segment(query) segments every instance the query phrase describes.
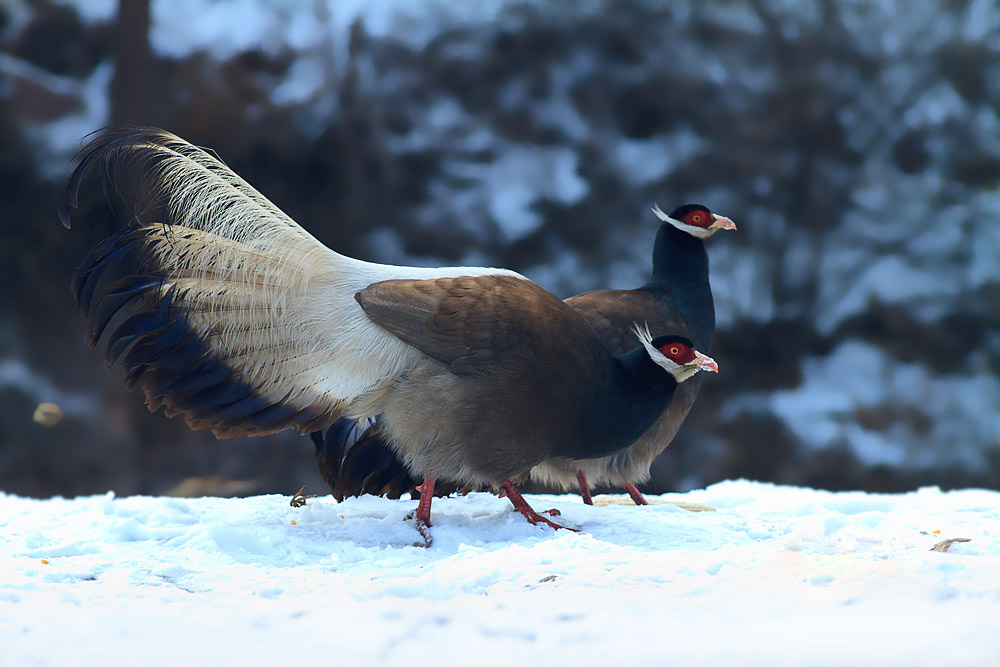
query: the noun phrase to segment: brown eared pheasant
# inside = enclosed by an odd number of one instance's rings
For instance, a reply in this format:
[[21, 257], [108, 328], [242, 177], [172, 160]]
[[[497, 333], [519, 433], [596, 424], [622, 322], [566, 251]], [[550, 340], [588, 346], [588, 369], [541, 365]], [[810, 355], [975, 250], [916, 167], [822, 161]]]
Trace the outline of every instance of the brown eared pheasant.
[[83, 260], [73, 280], [73, 293], [87, 320], [90, 344], [102, 348], [109, 363], [121, 362], [127, 387], [142, 386], [149, 408], [184, 417], [191, 429], [209, 428], [218, 437], [268, 434], [292, 428], [305, 434], [324, 430], [342, 417], [357, 420], [378, 416], [384, 440], [410, 473], [424, 480], [415, 523], [429, 545], [430, 505], [436, 481], [500, 490], [529, 521], [560, 527], [530, 508], [511, 483], [544, 461], [601, 460], [631, 446], [655, 425], [682, 385], [700, 370], [718, 371], [714, 361], [698, 351], [676, 320], [641, 315], [627, 325], [633, 349], [617, 356], [574, 309], [523, 276], [503, 269], [466, 267], [422, 268], [383, 265], [348, 258], [327, 248], [212, 155], [163, 130], [128, 128], [104, 134], [91, 142], [69, 182], [58, 214], [67, 228], [85, 175], [93, 169], [103, 177], [106, 190], [118, 196], [132, 222], [95, 247]]

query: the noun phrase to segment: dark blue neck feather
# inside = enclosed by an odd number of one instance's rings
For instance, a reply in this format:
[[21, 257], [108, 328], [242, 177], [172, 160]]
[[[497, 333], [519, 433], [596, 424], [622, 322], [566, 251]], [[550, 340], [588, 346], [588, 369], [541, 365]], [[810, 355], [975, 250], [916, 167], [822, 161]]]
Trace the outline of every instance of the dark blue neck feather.
[[598, 389], [594, 395], [594, 402], [581, 412], [583, 416], [574, 424], [581, 429], [579, 435], [565, 442], [554, 451], [557, 456], [574, 459], [597, 458], [612, 454], [632, 444], [647, 431], [668, 406], [678, 386], [676, 380], [665, 370], [653, 361], [644, 347], [640, 345], [631, 351], [617, 357], [607, 373], [598, 374], [594, 381]]
[[709, 272], [707, 252], [703, 241], [667, 223], [662, 223], [656, 237], [653, 252], [653, 272], [650, 280], [641, 288], [669, 301], [678, 316], [690, 326], [692, 339], [698, 349], [704, 352], [709, 350], [715, 323], [714, 302], [709, 282]]

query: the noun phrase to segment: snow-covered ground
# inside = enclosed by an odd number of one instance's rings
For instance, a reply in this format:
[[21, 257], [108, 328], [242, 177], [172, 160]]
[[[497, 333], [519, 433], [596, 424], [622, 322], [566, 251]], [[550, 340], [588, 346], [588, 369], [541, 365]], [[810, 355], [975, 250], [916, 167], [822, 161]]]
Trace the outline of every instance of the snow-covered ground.
[[[630, 664], [987, 665], [1000, 658], [1000, 493], [972, 489], [945, 493], [933, 488], [900, 496], [836, 493], [736, 481], [681, 495], [661, 496], [648, 508], [614, 504], [587, 508], [572, 496], [528, 496], [537, 509], [558, 508], [575, 533], [530, 526], [504, 500], [485, 494], [434, 500], [433, 547], [413, 548], [418, 533], [404, 517], [416, 503], [367, 497], [339, 503], [326, 496], [294, 509], [284, 496], [188, 499], [102, 496], [41, 501], [0, 494], [0, 665], [134, 664], [423, 664]], [[944, 552], [931, 547], [949, 538], [969, 538]], [[703, 504], [715, 510], [696, 511], [663, 501]]]

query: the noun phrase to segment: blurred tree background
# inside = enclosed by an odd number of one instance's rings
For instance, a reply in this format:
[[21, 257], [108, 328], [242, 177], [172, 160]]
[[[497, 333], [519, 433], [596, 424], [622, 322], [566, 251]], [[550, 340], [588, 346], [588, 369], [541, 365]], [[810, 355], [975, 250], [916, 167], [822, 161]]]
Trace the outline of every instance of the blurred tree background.
[[[812, 3], [759, 0], [483, 2], [188, 0], [183, 2], [0, 0], [0, 277], [0, 490], [20, 494], [293, 492], [302, 484], [322, 492], [308, 439], [291, 435], [221, 441], [147, 410], [83, 343], [83, 324], [67, 288], [78, 260], [117, 224], [98, 187], [87, 190], [73, 231], [61, 228], [53, 211], [83, 136], [113, 121], [157, 125], [217, 152], [230, 166], [329, 246], [352, 256], [388, 263], [497, 265], [516, 269], [562, 296], [593, 288], [637, 286], [648, 274], [656, 222], [648, 208], [698, 201], [736, 220], [740, 231], [712, 238], [710, 250], [719, 326], [713, 350], [723, 373], [707, 380], [684, 428], [655, 466], [651, 491], [684, 490], [734, 476], [835, 489], [898, 491], [925, 485], [1000, 487], [1000, 9], [995, 1], [818, 0]], [[39, 403], [57, 404], [62, 420], [46, 419], [32, 420]]]

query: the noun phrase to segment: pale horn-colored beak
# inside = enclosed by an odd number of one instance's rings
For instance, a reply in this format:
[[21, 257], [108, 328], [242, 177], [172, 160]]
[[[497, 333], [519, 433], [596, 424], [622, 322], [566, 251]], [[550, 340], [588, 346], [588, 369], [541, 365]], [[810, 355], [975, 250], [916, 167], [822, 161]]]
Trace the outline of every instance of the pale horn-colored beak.
[[694, 362], [698, 364], [699, 370], [717, 373], [719, 372], [718, 366], [714, 359], [695, 350], [695, 357]]
[[714, 222], [712, 226], [717, 229], [736, 230], [737, 228], [734, 222], [729, 218], [717, 214], [713, 214]]

